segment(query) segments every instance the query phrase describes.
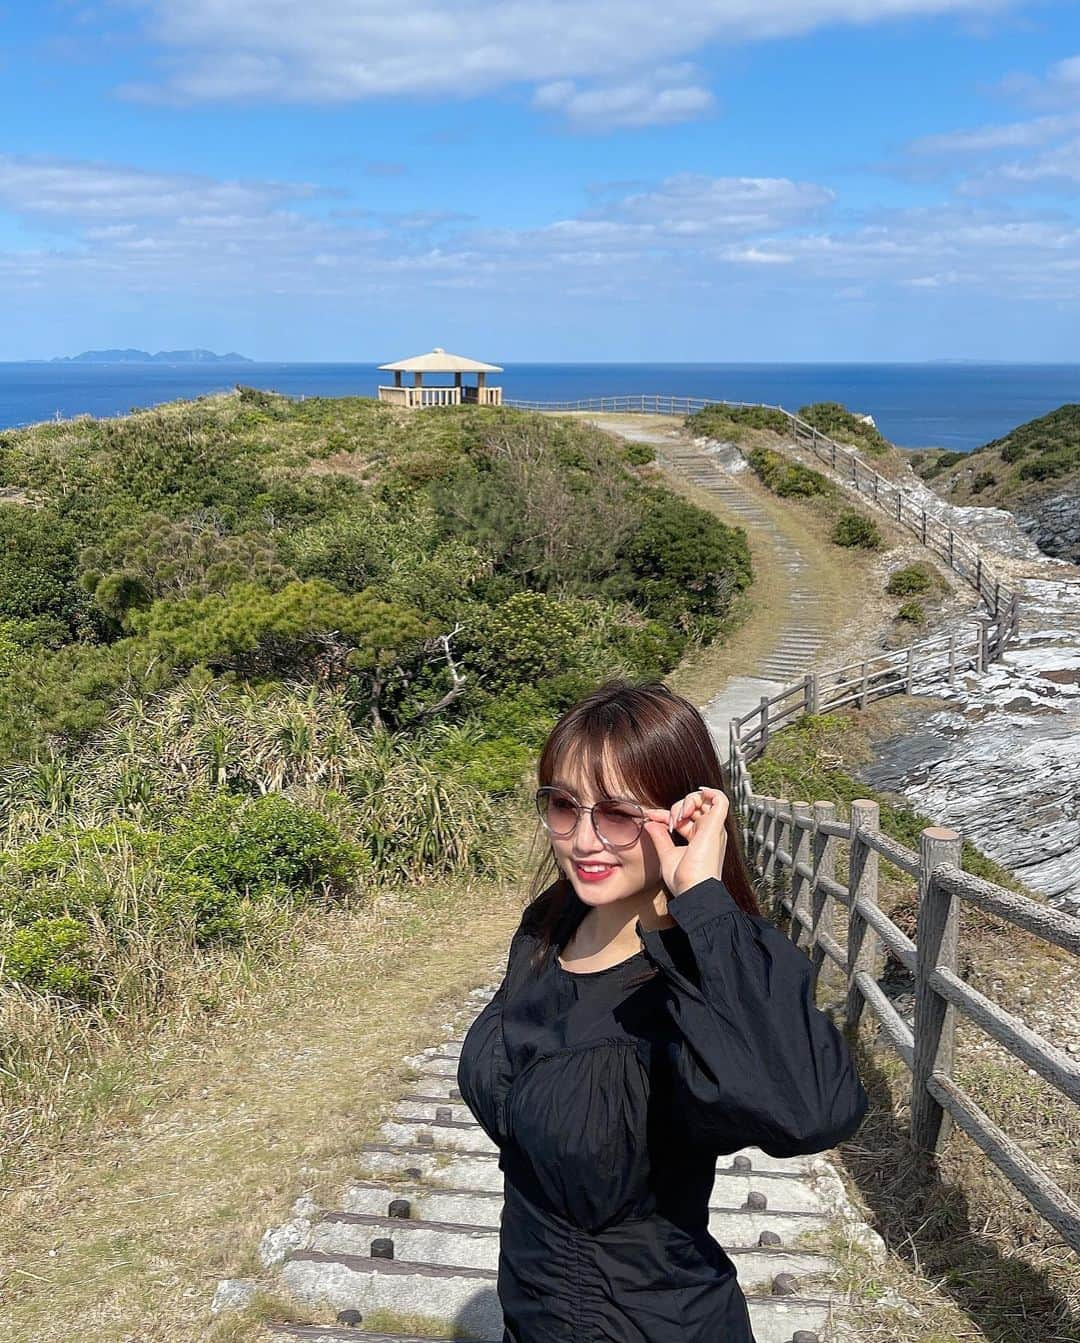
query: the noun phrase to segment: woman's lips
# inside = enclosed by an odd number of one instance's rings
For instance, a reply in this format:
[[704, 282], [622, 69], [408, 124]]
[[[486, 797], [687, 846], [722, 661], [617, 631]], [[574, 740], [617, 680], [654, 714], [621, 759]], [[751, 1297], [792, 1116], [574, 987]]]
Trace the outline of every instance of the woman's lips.
[[585, 882], [595, 882], [604, 880], [616, 870], [616, 865], [605, 865], [601, 871], [588, 871], [579, 863], [575, 862], [574, 866], [579, 879]]

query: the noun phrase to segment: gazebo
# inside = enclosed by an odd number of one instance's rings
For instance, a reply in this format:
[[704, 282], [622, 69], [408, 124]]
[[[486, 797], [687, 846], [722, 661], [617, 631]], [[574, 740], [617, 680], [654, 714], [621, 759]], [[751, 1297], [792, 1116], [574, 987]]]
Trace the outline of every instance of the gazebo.
[[[378, 386], [378, 399], [410, 408], [456, 405], [466, 403], [485, 405], [502, 405], [502, 388], [486, 386], [486, 373], [503, 371], [502, 367], [449, 353], [440, 346], [429, 353], [379, 366], [381, 370], [393, 371], [395, 379], [393, 386]], [[453, 385], [424, 385], [425, 374], [454, 374]], [[476, 386], [462, 384], [462, 373], [476, 373]], [[413, 386], [403, 385], [403, 373], [413, 373]]]

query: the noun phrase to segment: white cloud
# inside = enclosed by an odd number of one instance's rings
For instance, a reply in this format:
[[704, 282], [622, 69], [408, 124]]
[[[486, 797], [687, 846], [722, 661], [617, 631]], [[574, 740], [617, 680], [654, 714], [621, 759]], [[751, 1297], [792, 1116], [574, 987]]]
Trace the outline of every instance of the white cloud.
[[[719, 178], [679, 173], [649, 185], [613, 184], [591, 195], [578, 213], [520, 228], [480, 228], [475, 220], [434, 210], [395, 216], [367, 211], [306, 214], [290, 207], [282, 184], [237, 183], [148, 174], [118, 165], [67, 163], [62, 175], [53, 161], [0, 160], [0, 199], [23, 216], [61, 218], [76, 237], [63, 245], [0, 253], [0, 275], [8, 294], [199, 296], [209, 303], [240, 301], [267, 290], [308, 303], [354, 301], [366, 312], [464, 290], [494, 302], [545, 305], [570, 298], [641, 302], [643, 295], [665, 295], [670, 302], [717, 303], [736, 284], [744, 295], [809, 291], [824, 304], [856, 294], [886, 305], [891, 294], [937, 291], [1070, 303], [1080, 296], [1080, 225], [1064, 213], [972, 204], [915, 209], [884, 209], [858, 219], [839, 212], [834, 194], [817, 183], [765, 177]], [[102, 209], [103, 183], [112, 186], [109, 211]]]
[[572, 80], [561, 80], [542, 85], [536, 91], [533, 102], [538, 109], [561, 112], [575, 129], [595, 131], [676, 123], [694, 119], [707, 114], [715, 108], [715, 97], [706, 87], [693, 82], [694, 69], [689, 63], [660, 68], [630, 81], [580, 88]]
[[328, 103], [406, 95], [470, 97], [517, 85], [558, 86], [572, 116], [606, 111], [616, 125], [645, 124], [627, 117], [647, 115], [668, 119], [701, 114], [705, 89], [677, 84], [648, 93], [648, 71], [685, 58], [711, 42], [759, 40], [797, 35], [825, 25], [866, 24], [919, 15], [978, 14], [1007, 7], [1013, 0], [670, 0], [661, 6], [650, 0], [422, 0], [404, 9], [396, 0], [309, 0], [303, 7], [292, 0], [145, 0], [146, 32], [164, 55], [157, 75], [125, 87], [127, 96], [183, 102], [272, 100], [277, 102]]
[[224, 181], [197, 175], [160, 173], [127, 166], [96, 162], [79, 162], [55, 158], [0, 155], [0, 202], [18, 214], [90, 220], [174, 217], [183, 213], [219, 215], [224, 212], [261, 210], [284, 200], [315, 195], [318, 189], [308, 184], [285, 185], [272, 182]]
[[936, 162], [959, 176], [958, 191], [963, 196], [992, 197], [1019, 194], [1073, 192], [1080, 183], [1080, 55], [1057, 62], [1041, 77], [1013, 75], [1002, 84], [1002, 90], [1033, 105], [1054, 109], [1040, 116], [923, 137], [909, 144], [907, 151], [909, 163]]

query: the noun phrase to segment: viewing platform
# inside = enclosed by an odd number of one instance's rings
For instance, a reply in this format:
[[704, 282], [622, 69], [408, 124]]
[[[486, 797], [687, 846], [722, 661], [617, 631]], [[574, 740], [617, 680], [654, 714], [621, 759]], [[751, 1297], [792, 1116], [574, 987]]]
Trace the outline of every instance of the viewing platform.
[[[486, 385], [487, 373], [503, 371], [501, 367], [449, 353], [441, 347], [436, 347], [430, 353], [379, 366], [381, 370], [393, 371], [395, 380], [393, 385], [379, 385], [378, 400], [410, 408], [426, 408], [465, 404], [502, 405], [502, 387]], [[424, 375], [446, 375], [453, 374], [453, 384], [424, 384]], [[467, 373], [476, 373], [476, 384], [463, 384], [462, 376]], [[405, 372], [413, 375], [412, 386], [402, 383]]]

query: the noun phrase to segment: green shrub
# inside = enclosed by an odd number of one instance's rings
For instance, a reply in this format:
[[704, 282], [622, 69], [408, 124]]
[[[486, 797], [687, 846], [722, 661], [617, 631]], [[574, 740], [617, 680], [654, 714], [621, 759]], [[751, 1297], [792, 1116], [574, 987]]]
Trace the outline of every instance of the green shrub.
[[747, 454], [747, 462], [771, 491], [782, 497], [809, 497], [817, 495], [828, 496], [835, 494], [837, 488], [824, 475], [784, 456], [780, 453], [763, 447], [756, 447]]
[[253, 581], [235, 585], [224, 594], [155, 603], [149, 611], [132, 613], [132, 627], [179, 669], [200, 664], [215, 670], [234, 669], [251, 678], [279, 677], [317, 671], [323, 665], [328, 672], [386, 666], [436, 630], [414, 612], [383, 602], [369, 589], [353, 594], [343, 593], [322, 579], [312, 579], [272, 591]]
[[845, 509], [840, 515], [831, 532], [831, 540], [840, 546], [870, 549], [879, 549], [882, 544], [881, 533], [875, 521], [853, 509]]
[[1018, 481], [1040, 481], [1058, 478], [1080, 469], [1080, 404], [1068, 403], [1047, 414], [1019, 426], [1003, 437], [992, 441], [975, 450], [976, 453], [996, 449], [1000, 452], [1001, 460], [1010, 465], [1023, 461], [1014, 478]]
[[922, 603], [916, 599], [912, 598], [901, 605], [897, 614], [898, 619], [923, 626], [926, 622], [926, 614]]
[[1020, 480], [1029, 480], [1038, 481], [1054, 479], [1065, 475], [1080, 467], [1080, 452], [1072, 448], [1064, 448], [1057, 451], [1045, 453], [1041, 457], [1027, 459], [1018, 467], [1017, 476]]
[[992, 471], [984, 470], [975, 474], [972, 481], [971, 489], [973, 493], [979, 493], [996, 483], [996, 477]]
[[37, 918], [25, 926], [0, 929], [0, 981], [6, 978], [32, 989], [78, 999], [87, 999], [93, 996], [95, 988], [92, 953], [87, 927], [72, 916]]
[[927, 562], [920, 561], [895, 570], [890, 575], [885, 589], [888, 594], [897, 596], [928, 593], [935, 584], [935, 573]]
[[963, 460], [967, 454], [953, 451], [945, 451], [939, 453], [934, 457], [921, 469], [920, 474], [923, 479], [930, 479], [939, 474], [944, 470]]
[[631, 441], [626, 444], [623, 453], [624, 460], [631, 466], [639, 466], [647, 464], [655, 460], [655, 449], [653, 445], [637, 441]]
[[782, 411], [762, 406], [730, 406], [718, 402], [686, 417], [684, 425], [695, 436], [738, 442], [746, 438], [746, 430], [764, 430], [786, 436], [790, 434], [790, 421]]
[[[624, 550], [630, 569], [630, 585], [617, 593], [622, 600], [632, 601], [650, 615], [678, 623], [682, 616], [691, 614], [724, 619], [736, 595], [749, 586], [753, 576], [745, 532], [722, 524], [713, 514], [688, 504], [668, 489], [650, 489], [645, 507]], [[613, 585], [605, 582], [602, 590], [611, 593]]]
[[828, 437], [864, 450], [870, 455], [881, 455], [887, 452], [890, 445], [875, 427], [860, 419], [840, 403], [829, 401], [809, 404], [801, 407], [798, 413], [799, 417]]
[[219, 890], [257, 898], [286, 891], [302, 903], [317, 896], [326, 899], [343, 898], [353, 887], [359, 874], [366, 872], [368, 855], [360, 845], [344, 840], [322, 815], [277, 793], [252, 800], [223, 792], [197, 802], [192, 812], [162, 841], [161, 860], [180, 871], [194, 873], [212, 882]]

